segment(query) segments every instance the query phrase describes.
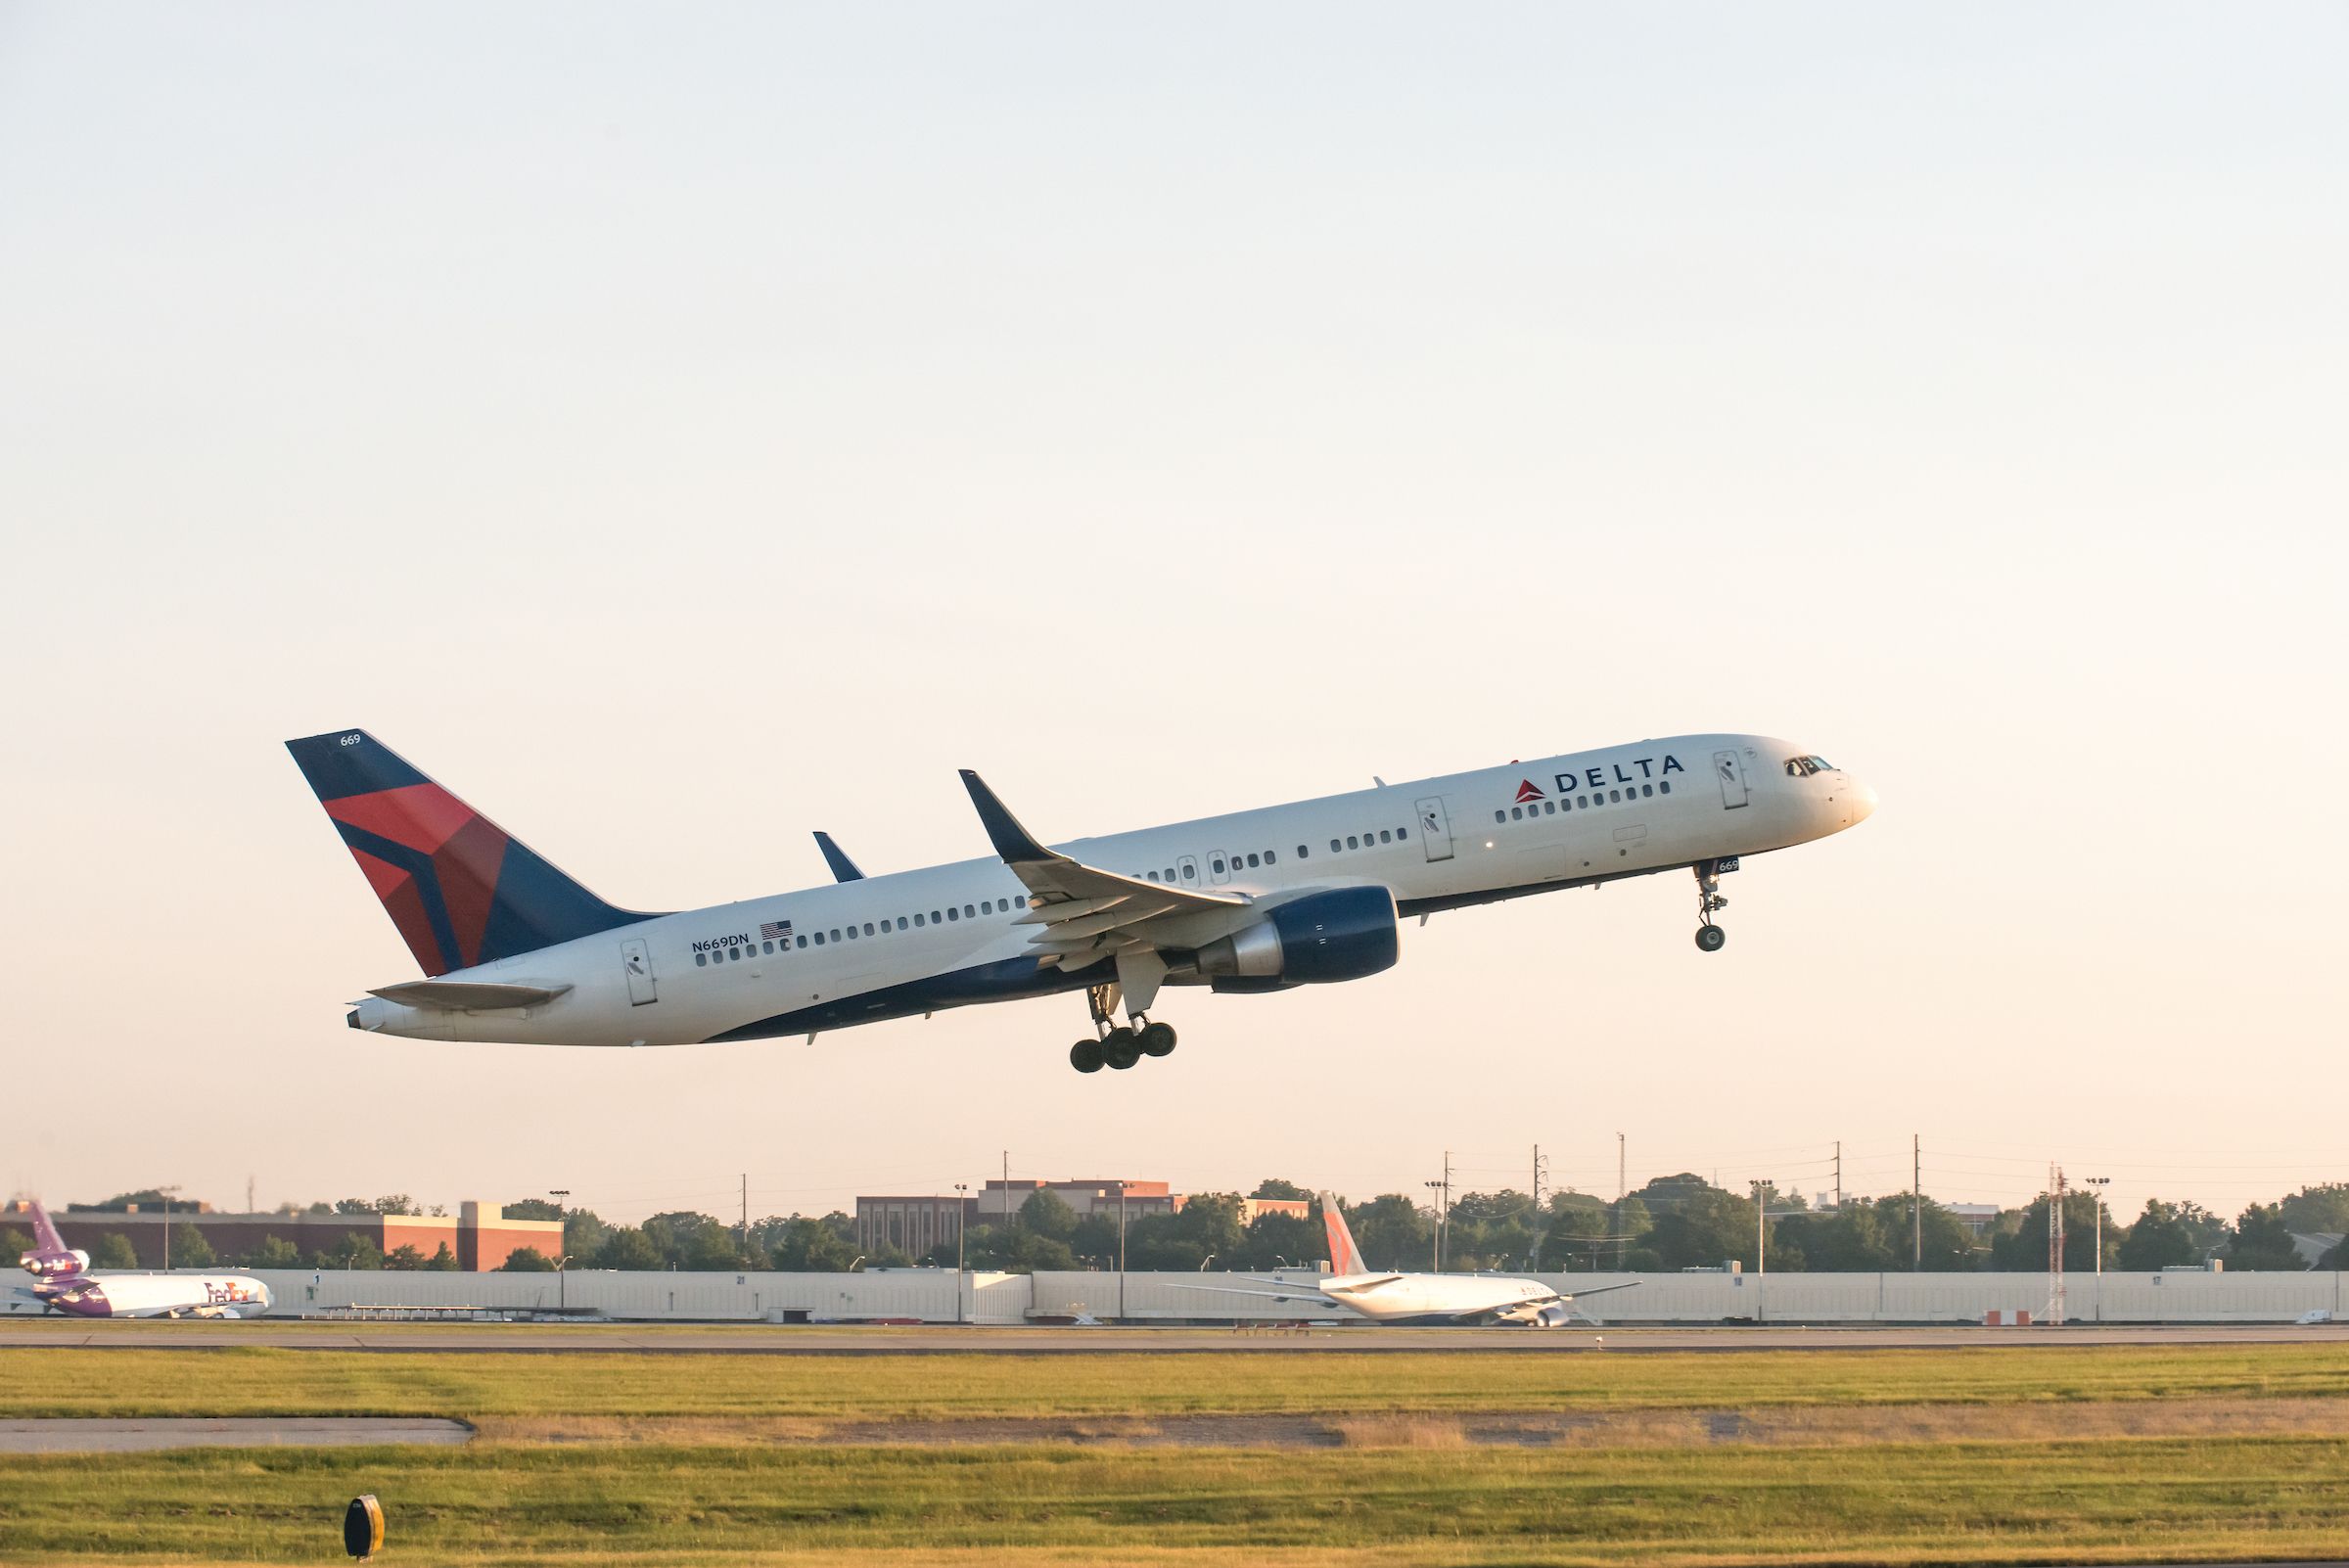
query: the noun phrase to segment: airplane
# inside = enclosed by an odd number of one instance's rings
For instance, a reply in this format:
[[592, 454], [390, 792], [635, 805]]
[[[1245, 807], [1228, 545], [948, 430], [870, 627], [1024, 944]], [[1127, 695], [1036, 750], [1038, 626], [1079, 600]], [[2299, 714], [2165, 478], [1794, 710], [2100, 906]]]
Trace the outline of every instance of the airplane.
[[1257, 1297], [1284, 1303], [1308, 1303], [1348, 1311], [1381, 1324], [1468, 1324], [1555, 1328], [1572, 1322], [1577, 1297], [1632, 1288], [1640, 1280], [1596, 1287], [1577, 1293], [1562, 1292], [1535, 1280], [1492, 1275], [1372, 1270], [1363, 1260], [1333, 1192], [1318, 1193], [1329, 1248], [1332, 1273], [1308, 1286], [1274, 1276], [1246, 1275], [1242, 1277], [1286, 1288], [1266, 1291], [1227, 1286], [1176, 1286], [1187, 1290]]
[[374, 988], [346, 1013], [348, 1028], [410, 1038], [628, 1047], [806, 1036], [951, 1008], [1082, 991], [1093, 1027], [1068, 1052], [1077, 1071], [1126, 1070], [1175, 1048], [1174, 1029], [1149, 1012], [1166, 986], [1246, 994], [1368, 977], [1398, 962], [1402, 918], [1678, 869], [1694, 873], [1701, 951], [1723, 947], [1721, 878], [1750, 856], [1828, 837], [1871, 814], [1875, 792], [1803, 747], [1752, 734], [1688, 735], [1571, 754], [1045, 847], [973, 770], [960, 775], [995, 854], [909, 871], [864, 877], [823, 837], [835, 883], [680, 913], [627, 910], [597, 897], [361, 729], [341, 729], [285, 743], [427, 978]]
[[32, 1288], [13, 1287], [16, 1297], [36, 1301], [46, 1311], [88, 1317], [238, 1317], [262, 1315], [274, 1302], [267, 1284], [248, 1275], [109, 1273], [102, 1278], [88, 1272], [88, 1253], [66, 1247], [45, 1209], [36, 1201], [29, 1205], [36, 1247], [19, 1257], [19, 1265], [36, 1278]]

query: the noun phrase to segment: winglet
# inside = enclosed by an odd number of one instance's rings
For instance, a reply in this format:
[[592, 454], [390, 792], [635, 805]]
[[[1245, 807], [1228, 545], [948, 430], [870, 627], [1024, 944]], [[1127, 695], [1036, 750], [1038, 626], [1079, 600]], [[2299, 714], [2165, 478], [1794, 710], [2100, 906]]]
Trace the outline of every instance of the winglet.
[[813, 836], [837, 883], [844, 883], [864, 879], [864, 873], [824, 830], [815, 830]]
[[1036, 841], [1011, 813], [976, 771], [966, 768], [959, 771], [993, 847], [1008, 865], [1056, 860], [1062, 858]]

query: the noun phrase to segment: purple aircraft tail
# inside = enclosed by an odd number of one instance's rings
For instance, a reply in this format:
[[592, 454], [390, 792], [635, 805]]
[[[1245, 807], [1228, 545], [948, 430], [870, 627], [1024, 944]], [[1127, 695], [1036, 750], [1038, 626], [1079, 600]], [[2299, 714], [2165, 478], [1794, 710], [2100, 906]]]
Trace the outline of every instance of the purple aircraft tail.
[[67, 1248], [44, 1207], [36, 1199], [29, 1205], [35, 1239], [34, 1249], [20, 1256], [19, 1266], [44, 1281], [80, 1273], [87, 1266], [87, 1255]]

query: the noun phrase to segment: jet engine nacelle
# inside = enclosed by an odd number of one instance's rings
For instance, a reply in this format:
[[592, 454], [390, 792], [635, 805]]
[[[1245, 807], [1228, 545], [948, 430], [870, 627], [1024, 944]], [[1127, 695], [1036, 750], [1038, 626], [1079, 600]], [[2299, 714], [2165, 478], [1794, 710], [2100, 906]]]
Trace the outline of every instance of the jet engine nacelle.
[[55, 1253], [29, 1252], [20, 1256], [20, 1266], [37, 1278], [45, 1279], [75, 1274], [86, 1271], [89, 1265], [89, 1254], [76, 1248], [69, 1253]]
[[1215, 980], [1217, 990], [1251, 990], [1359, 979], [1391, 967], [1399, 957], [1398, 917], [1391, 893], [1382, 886], [1340, 888], [1310, 895], [1270, 908], [1263, 920], [1199, 948], [1196, 958], [1197, 973]]
[[1568, 1326], [1574, 1321], [1574, 1313], [1571, 1307], [1564, 1303], [1550, 1303], [1543, 1306], [1532, 1315], [1529, 1326], [1540, 1328], [1552, 1328]]

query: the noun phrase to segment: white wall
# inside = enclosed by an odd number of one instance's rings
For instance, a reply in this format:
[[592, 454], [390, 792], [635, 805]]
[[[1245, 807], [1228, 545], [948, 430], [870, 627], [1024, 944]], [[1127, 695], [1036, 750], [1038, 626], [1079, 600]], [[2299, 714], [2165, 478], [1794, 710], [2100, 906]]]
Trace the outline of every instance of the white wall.
[[[833, 1318], [896, 1317], [1003, 1324], [1082, 1313], [1139, 1321], [1214, 1320], [1297, 1321], [1333, 1315], [1328, 1310], [1199, 1287], [1267, 1288], [1231, 1273], [1129, 1272], [1064, 1272], [968, 1275], [958, 1310], [952, 1270], [890, 1269], [842, 1274], [666, 1272], [472, 1273], [468, 1272], [249, 1270], [271, 1285], [279, 1316], [356, 1307], [586, 1308], [613, 1319], [695, 1321], [782, 1321], [787, 1311]], [[1569, 1291], [1639, 1278], [1639, 1288], [1588, 1298], [1582, 1309], [1594, 1318], [1615, 1322], [1979, 1322], [1988, 1310], [2046, 1312], [2048, 1278], [2030, 1273], [1676, 1274], [1547, 1274], [1533, 1276]], [[2107, 1273], [2067, 1278], [2067, 1315], [2078, 1322], [2288, 1322], [2314, 1308], [2344, 1314], [2349, 1296], [2339, 1272]]]

